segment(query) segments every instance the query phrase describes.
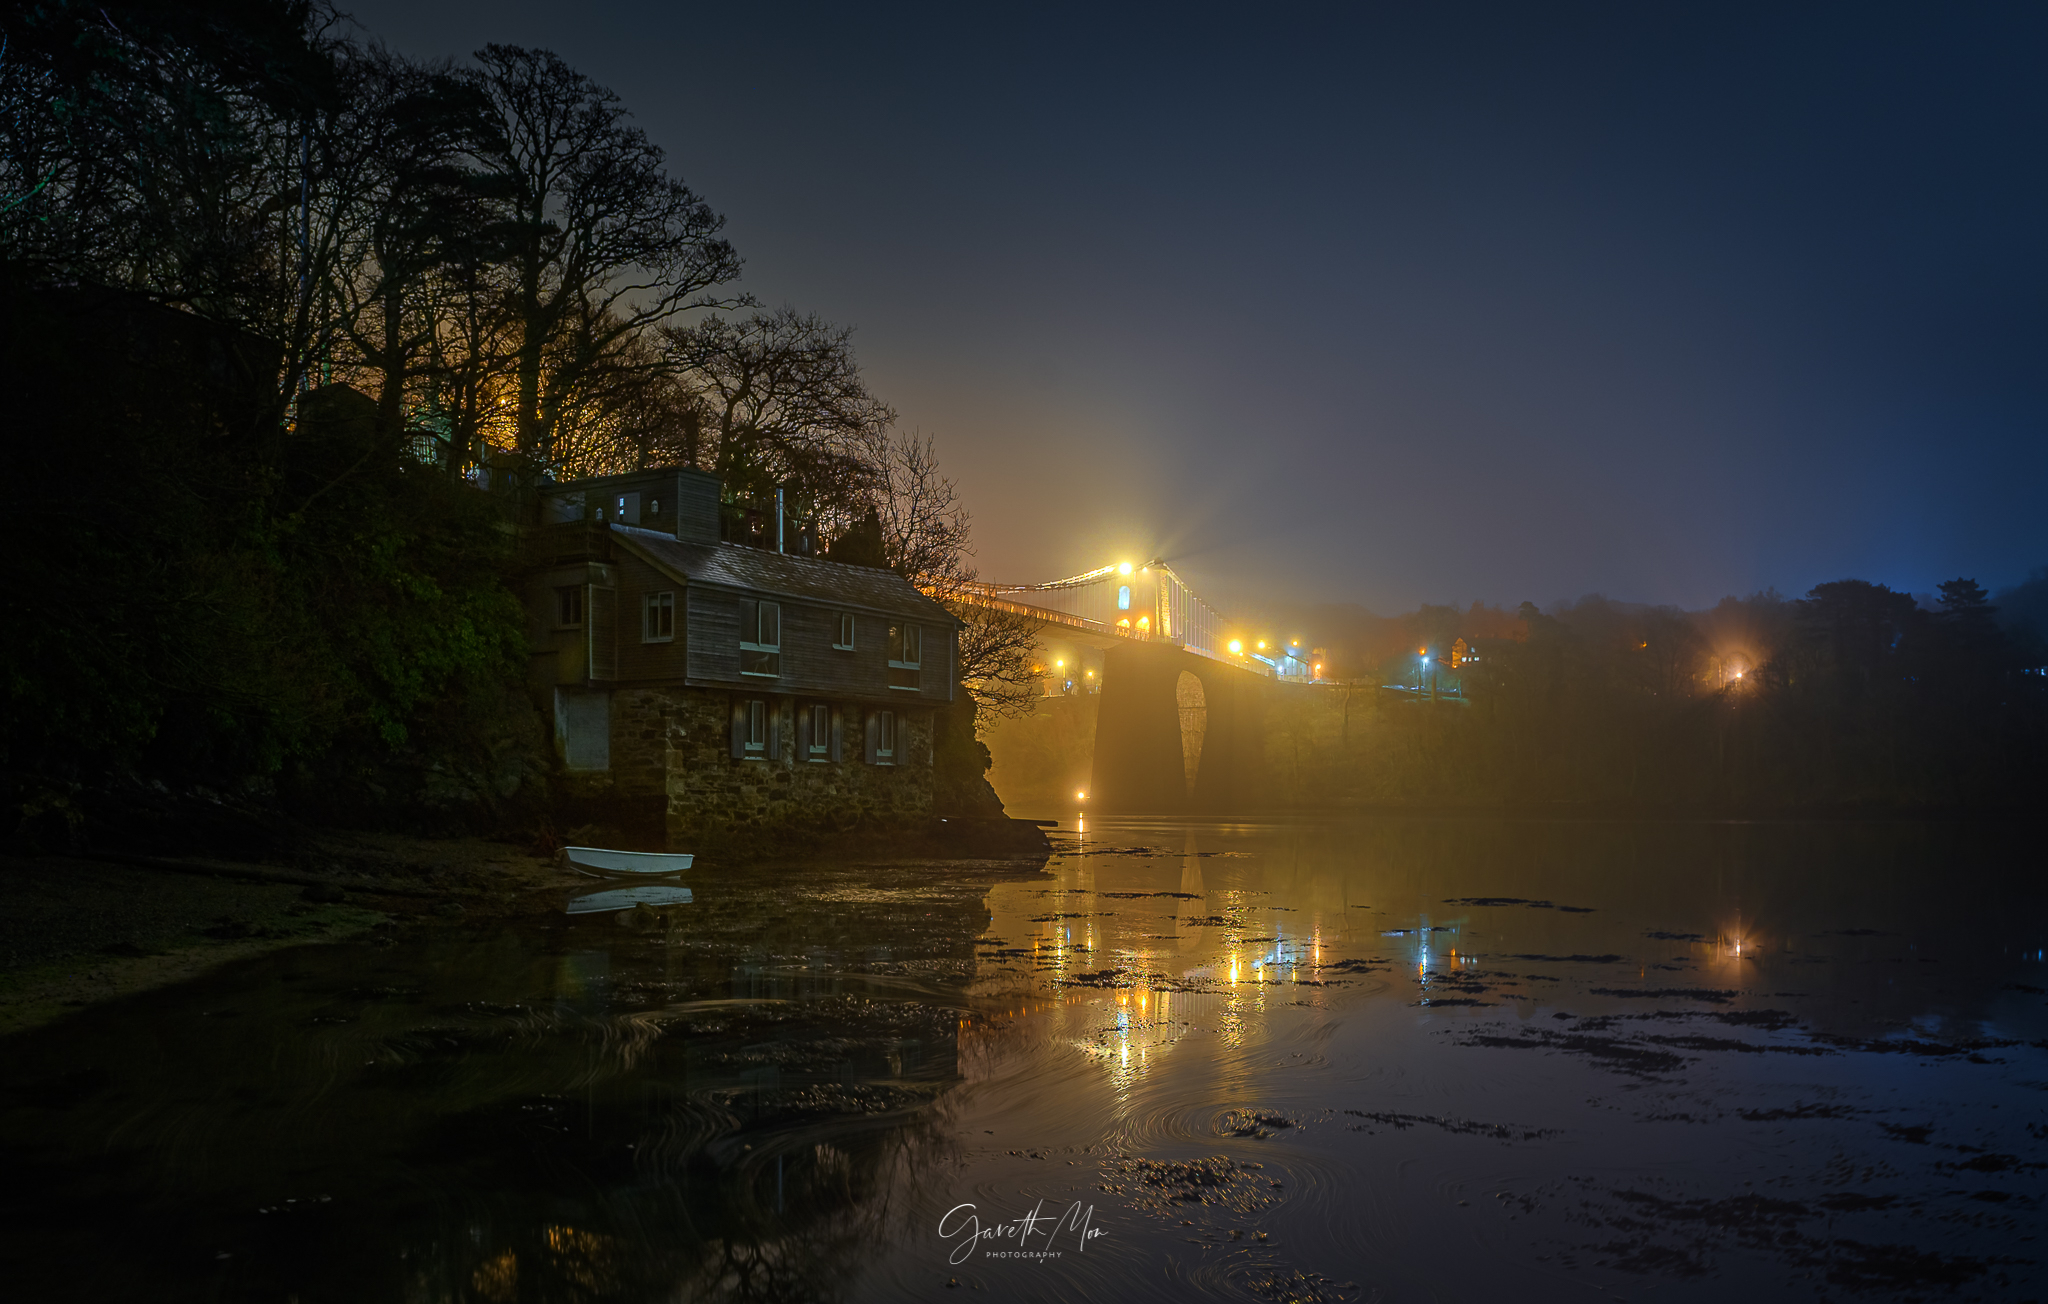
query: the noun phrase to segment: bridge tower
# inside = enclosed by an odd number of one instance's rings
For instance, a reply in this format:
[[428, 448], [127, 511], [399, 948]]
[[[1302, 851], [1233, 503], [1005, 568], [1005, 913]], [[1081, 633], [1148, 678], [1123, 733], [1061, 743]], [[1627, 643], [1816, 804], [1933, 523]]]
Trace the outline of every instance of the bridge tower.
[[1116, 813], [1199, 814], [1241, 811], [1259, 804], [1263, 796], [1264, 748], [1263, 720], [1272, 680], [1253, 672], [1164, 643], [1128, 641], [1106, 649], [1090, 795], [1090, 809]]

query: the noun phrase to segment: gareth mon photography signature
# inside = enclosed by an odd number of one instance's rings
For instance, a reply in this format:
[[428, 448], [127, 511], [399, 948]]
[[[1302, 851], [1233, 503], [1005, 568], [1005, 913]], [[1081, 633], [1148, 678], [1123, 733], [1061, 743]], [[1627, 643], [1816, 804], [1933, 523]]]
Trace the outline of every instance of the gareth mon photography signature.
[[[1085, 1249], [1089, 1241], [1104, 1235], [1103, 1230], [1091, 1227], [1093, 1207], [1074, 1202], [1060, 1215], [1044, 1215], [1042, 1199], [1028, 1212], [1014, 1220], [983, 1224], [973, 1203], [956, 1204], [940, 1220], [937, 1231], [942, 1239], [956, 1244], [947, 1262], [957, 1265], [969, 1259], [980, 1249], [983, 1257], [991, 1259], [1045, 1259], [1062, 1257], [1065, 1251], [1055, 1247], [1061, 1232], [1071, 1232], [1069, 1243], [1077, 1252]], [[1033, 1236], [1044, 1238], [1034, 1246]]]

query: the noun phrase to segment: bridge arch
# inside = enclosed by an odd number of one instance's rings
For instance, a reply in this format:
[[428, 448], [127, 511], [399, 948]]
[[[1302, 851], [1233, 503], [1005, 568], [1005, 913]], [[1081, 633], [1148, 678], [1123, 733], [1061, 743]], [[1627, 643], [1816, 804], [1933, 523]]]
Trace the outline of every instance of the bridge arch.
[[1275, 687], [1270, 679], [1169, 644], [1129, 641], [1105, 650], [1089, 807], [1105, 812], [1175, 814], [1243, 809], [1260, 801], [1266, 697]]
[[[960, 600], [1032, 618], [1049, 638], [1059, 692], [1098, 690], [1093, 770], [1088, 790], [1091, 810], [1137, 813], [1218, 812], [1245, 808], [1260, 801], [1266, 698], [1275, 688], [1275, 663], [1250, 656], [1232, 636], [1229, 624], [1161, 559], [1140, 565], [1121, 563], [1049, 583], [1029, 585], [966, 584], [954, 595]], [[1084, 666], [1077, 680], [1067, 665]]]

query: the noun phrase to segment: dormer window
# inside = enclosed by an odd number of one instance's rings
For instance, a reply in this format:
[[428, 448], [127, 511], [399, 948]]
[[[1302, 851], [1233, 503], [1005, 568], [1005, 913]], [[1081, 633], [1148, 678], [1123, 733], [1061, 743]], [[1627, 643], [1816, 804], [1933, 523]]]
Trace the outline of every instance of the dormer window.
[[746, 601], [741, 604], [742, 617], [740, 651], [741, 673], [748, 676], [779, 677], [780, 627], [780, 604], [767, 601]]
[[921, 647], [921, 630], [917, 625], [889, 625], [887, 646], [890, 688], [916, 692], [920, 687]]

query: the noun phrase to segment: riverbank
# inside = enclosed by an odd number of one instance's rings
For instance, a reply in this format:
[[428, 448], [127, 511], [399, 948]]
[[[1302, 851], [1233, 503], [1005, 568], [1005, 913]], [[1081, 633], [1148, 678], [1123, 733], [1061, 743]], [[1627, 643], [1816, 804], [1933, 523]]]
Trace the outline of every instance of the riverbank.
[[[387, 945], [405, 930], [448, 926], [559, 910], [566, 895], [593, 882], [530, 850], [481, 838], [430, 839], [394, 834], [317, 831], [303, 834], [288, 863], [107, 853], [75, 856], [0, 855], [0, 1037], [52, 1023], [86, 1006], [190, 980], [221, 965], [296, 946], [370, 938]], [[961, 821], [962, 827], [894, 841], [870, 838], [844, 849], [851, 869], [867, 868], [893, 883], [908, 868], [970, 873], [1042, 867], [1050, 850], [1041, 832], [1024, 824]], [[776, 866], [762, 863], [758, 873], [772, 880]]]
[[135, 856], [0, 856], [0, 1036], [47, 1024], [83, 1006], [187, 980], [220, 965], [293, 946], [394, 933], [404, 926], [519, 913], [533, 893], [573, 886], [579, 879], [540, 857], [482, 839], [431, 840], [379, 834], [322, 833], [310, 839], [290, 867], [241, 861]]

